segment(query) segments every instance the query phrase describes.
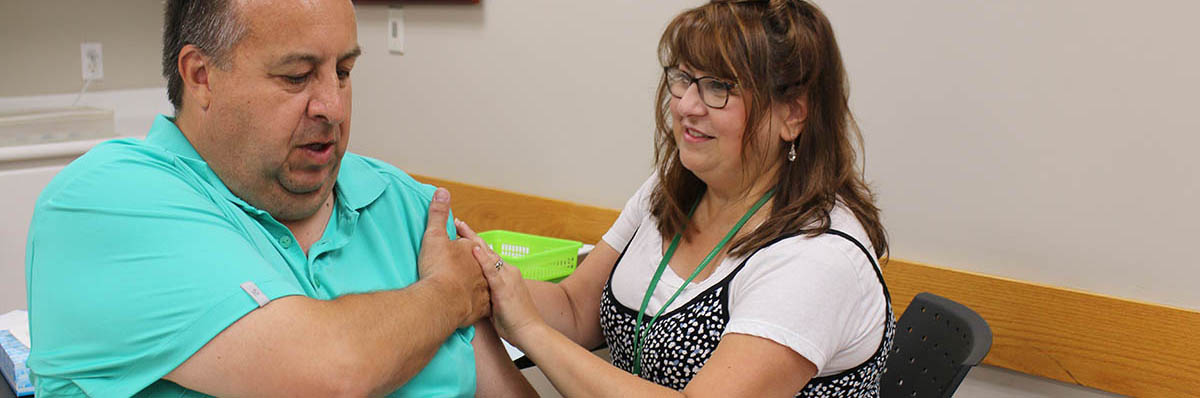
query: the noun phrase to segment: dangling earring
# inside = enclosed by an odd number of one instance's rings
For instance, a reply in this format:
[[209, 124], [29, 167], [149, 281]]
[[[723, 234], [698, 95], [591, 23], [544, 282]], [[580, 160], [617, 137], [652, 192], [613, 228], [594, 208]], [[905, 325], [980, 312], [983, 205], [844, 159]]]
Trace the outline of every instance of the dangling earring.
[[791, 143], [790, 148], [787, 157], [788, 162], [794, 162], [797, 156], [796, 151], [796, 142], [795, 140]]

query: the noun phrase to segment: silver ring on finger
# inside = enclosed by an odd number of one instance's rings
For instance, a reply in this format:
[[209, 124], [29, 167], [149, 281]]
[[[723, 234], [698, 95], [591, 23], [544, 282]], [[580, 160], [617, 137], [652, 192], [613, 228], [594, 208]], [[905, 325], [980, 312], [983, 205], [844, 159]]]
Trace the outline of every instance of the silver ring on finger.
[[505, 265], [504, 261], [501, 259], [495, 263], [494, 268], [498, 271]]

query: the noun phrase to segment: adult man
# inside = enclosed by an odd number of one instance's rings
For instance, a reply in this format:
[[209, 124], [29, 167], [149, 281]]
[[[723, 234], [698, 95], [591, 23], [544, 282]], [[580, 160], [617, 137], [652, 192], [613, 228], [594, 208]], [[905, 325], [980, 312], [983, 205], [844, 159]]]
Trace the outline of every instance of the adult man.
[[145, 140], [120, 140], [99, 145], [60, 173], [40, 196], [29, 235], [26, 266], [34, 350], [29, 360], [40, 395], [149, 396], [235, 395], [240, 396], [465, 396], [479, 394], [525, 395], [531, 391], [504, 353], [487, 321], [487, 289], [466, 240], [448, 240], [449, 193], [416, 182], [394, 167], [346, 152], [351, 104], [350, 72], [359, 54], [354, 9], [348, 0], [168, 1], [164, 38], [164, 70], [177, 117], [159, 117]]

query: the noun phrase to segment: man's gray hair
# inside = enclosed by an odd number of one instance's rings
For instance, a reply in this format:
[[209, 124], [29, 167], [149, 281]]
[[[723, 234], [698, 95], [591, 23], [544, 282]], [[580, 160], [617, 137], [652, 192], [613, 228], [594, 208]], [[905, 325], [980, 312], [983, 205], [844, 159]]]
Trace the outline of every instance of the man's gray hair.
[[232, 48], [246, 34], [246, 27], [240, 23], [232, 0], [166, 0], [165, 5], [165, 17], [163, 37], [163, 75], [167, 80], [168, 98], [178, 112], [182, 108], [183, 80], [177, 65], [180, 52], [185, 45], [192, 44], [199, 48], [200, 52], [214, 60], [216, 67], [226, 70], [232, 63]]

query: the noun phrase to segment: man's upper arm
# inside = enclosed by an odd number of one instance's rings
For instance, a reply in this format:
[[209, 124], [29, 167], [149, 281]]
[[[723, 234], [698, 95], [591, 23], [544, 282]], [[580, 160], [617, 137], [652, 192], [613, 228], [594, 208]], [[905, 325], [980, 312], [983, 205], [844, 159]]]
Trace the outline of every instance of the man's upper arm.
[[245, 283], [258, 289], [267, 300], [301, 292], [296, 284], [272, 266], [211, 198], [167, 169], [139, 164], [132, 165], [114, 163], [95, 165], [93, 171], [76, 177], [48, 197], [40, 198], [30, 233], [28, 276], [32, 335], [35, 342], [29, 364], [42, 385], [73, 384], [89, 395], [131, 395], [160, 379], [232, 323], [259, 305], [241, 286]]

